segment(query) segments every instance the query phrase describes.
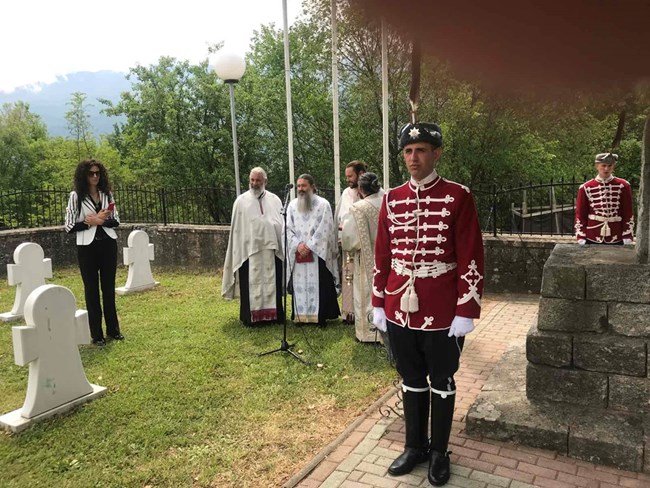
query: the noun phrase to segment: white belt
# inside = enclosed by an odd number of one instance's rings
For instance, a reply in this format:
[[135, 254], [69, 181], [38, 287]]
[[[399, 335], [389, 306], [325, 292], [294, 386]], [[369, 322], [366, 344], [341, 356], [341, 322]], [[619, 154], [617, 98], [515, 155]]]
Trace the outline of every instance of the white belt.
[[619, 216], [616, 216], [608, 217], [597, 215], [589, 214], [588, 217], [591, 220], [593, 220], [604, 223], [611, 222], [619, 222], [623, 219]]
[[438, 277], [451, 270], [455, 269], [457, 266], [456, 262], [450, 263], [439, 262], [431, 263], [415, 263], [415, 267], [412, 269], [405, 262], [395, 259], [391, 260], [391, 267], [398, 275], [410, 277], [397, 290], [391, 291], [385, 290], [386, 295], [396, 295], [403, 292], [400, 301], [400, 309], [408, 314], [418, 312], [419, 308], [419, 299], [414, 286], [416, 278]]
[[591, 226], [588, 226], [587, 229], [592, 229], [596, 228], [601, 227], [600, 233], [602, 237], [607, 237], [611, 236], [611, 231], [608, 222], [619, 222], [623, 220], [620, 216], [616, 216], [608, 217], [590, 214], [588, 216], [589, 219], [602, 223]]
[[437, 262], [439, 263], [424, 264], [418, 263], [418, 267], [416, 269], [412, 269], [399, 260], [393, 259], [391, 262], [391, 267], [398, 275], [411, 277], [414, 278], [422, 278], [431, 277], [435, 278], [457, 267], [457, 263], [453, 262], [451, 263]]

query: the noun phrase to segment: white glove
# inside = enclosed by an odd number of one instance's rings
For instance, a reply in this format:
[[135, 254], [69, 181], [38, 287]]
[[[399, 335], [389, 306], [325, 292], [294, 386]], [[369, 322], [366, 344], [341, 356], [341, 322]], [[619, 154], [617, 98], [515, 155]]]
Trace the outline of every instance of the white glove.
[[386, 332], [387, 330], [386, 317], [384, 308], [380, 307], [373, 307], [373, 321], [372, 319], [373, 324], [378, 330], [382, 332]]
[[448, 337], [463, 337], [474, 330], [473, 319], [459, 316], [455, 316], [452, 322], [449, 330]]
[[623, 239], [624, 246], [625, 245], [631, 245], [633, 242], [633, 240], [631, 239]]
[[586, 245], [586, 240], [584, 239], [580, 239], [577, 241], [578, 245], [582, 246]]

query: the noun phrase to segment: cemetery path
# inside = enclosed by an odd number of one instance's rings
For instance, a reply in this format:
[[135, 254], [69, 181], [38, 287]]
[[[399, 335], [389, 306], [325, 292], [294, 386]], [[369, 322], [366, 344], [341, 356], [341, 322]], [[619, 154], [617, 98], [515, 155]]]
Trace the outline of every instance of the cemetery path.
[[[525, 343], [527, 331], [537, 318], [539, 296], [521, 295], [492, 295], [484, 298], [482, 316], [475, 331], [467, 337], [459, 371], [456, 376], [458, 394], [450, 443], [452, 454], [452, 476], [447, 486], [469, 488], [518, 488], [533, 487], [570, 488], [575, 487], [598, 488], [624, 487], [631, 488], [650, 487], [650, 475], [624, 471], [566, 457], [555, 452], [486, 439], [480, 440], [469, 438], [465, 433], [465, 415], [506, 349], [511, 345]], [[419, 466], [409, 475], [394, 477], [387, 474], [387, 466], [402, 452], [404, 439], [404, 422], [393, 414], [386, 419], [375, 409], [346, 436], [327, 447], [290, 480], [284, 486], [304, 488], [369, 488], [373, 487], [392, 488], [428, 487], [426, 464]], [[395, 406], [397, 395], [388, 396], [385, 406]]]

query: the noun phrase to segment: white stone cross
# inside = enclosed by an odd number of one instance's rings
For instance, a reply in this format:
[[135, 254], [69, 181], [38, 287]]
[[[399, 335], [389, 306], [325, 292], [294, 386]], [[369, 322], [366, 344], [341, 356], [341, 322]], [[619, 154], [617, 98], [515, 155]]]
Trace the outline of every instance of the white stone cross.
[[149, 237], [146, 232], [139, 230], [133, 230], [128, 237], [128, 248], [123, 248], [123, 261], [125, 265], [129, 266], [126, 285], [123, 287], [116, 288], [116, 294], [123, 295], [143, 291], [157, 286], [159, 283], [154, 280], [151, 270], [150, 261], [154, 261], [154, 245], [149, 243]]
[[90, 343], [87, 311], [76, 309], [75, 297], [69, 289], [56, 285], [44, 285], [39, 287], [30, 294], [25, 305], [25, 314], [26, 326], [14, 326], [12, 329], [15, 364], [22, 366], [29, 364], [29, 373], [26, 397], [23, 407], [0, 417], [0, 426], [18, 433], [32, 423], [65, 411], [103, 394], [106, 388], [90, 384], [86, 378], [77, 345]]
[[30, 293], [39, 286], [45, 285], [45, 278], [52, 278], [52, 262], [50, 258], [44, 259], [44, 252], [41, 246], [35, 243], [22, 243], [14, 250], [14, 260], [16, 264], [7, 264], [7, 271], [8, 282], [10, 286], [16, 286], [16, 293], [13, 307], [10, 312], [0, 314], [0, 320], [6, 322], [18, 320], [23, 317], [24, 307], [26, 301]]

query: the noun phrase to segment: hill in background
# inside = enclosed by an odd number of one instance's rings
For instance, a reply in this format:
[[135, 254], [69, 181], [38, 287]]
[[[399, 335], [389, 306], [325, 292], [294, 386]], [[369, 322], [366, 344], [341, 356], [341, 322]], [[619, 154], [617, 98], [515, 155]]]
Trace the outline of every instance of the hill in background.
[[70, 108], [68, 104], [73, 92], [82, 92], [87, 95], [86, 102], [94, 136], [111, 133], [113, 129], [113, 124], [121, 119], [113, 117], [108, 117], [100, 113], [103, 107], [96, 99], [103, 98], [116, 102], [122, 92], [130, 90], [131, 84], [125, 77], [125, 73], [109, 71], [97, 72], [75, 72], [58, 78], [56, 82], [40, 86], [38, 90], [28, 87], [18, 89], [10, 93], [0, 93], [0, 105], [9, 102], [23, 101], [29, 104], [32, 112], [38, 114], [46, 125], [50, 136], [69, 136], [65, 114]]

